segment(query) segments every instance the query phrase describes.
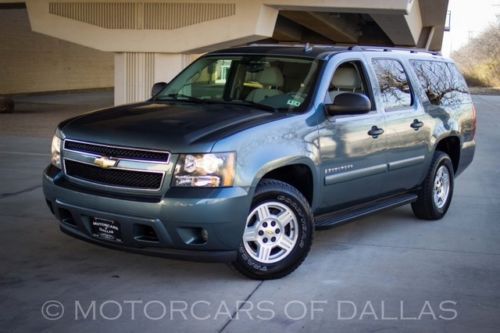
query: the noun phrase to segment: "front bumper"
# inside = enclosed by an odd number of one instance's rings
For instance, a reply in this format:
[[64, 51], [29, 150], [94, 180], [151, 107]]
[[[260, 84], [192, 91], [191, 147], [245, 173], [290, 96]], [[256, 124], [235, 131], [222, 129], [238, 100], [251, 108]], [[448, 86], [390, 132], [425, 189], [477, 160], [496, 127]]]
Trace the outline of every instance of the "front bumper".
[[[63, 175], [52, 167], [48, 167], [44, 172], [43, 183], [44, 194], [50, 209], [60, 222], [60, 229], [65, 233], [80, 239], [108, 247], [145, 254], [186, 260], [207, 261], [233, 261], [240, 243], [247, 215], [250, 208], [251, 200], [248, 189], [238, 187], [214, 189], [170, 188], [165, 195], [156, 198], [124, 196], [112, 193], [101, 193], [78, 186], [65, 180]], [[91, 222], [93, 218], [112, 220], [120, 223], [122, 242], [118, 243], [94, 238], [91, 232]], [[202, 229], [209, 237], [200, 237]]]

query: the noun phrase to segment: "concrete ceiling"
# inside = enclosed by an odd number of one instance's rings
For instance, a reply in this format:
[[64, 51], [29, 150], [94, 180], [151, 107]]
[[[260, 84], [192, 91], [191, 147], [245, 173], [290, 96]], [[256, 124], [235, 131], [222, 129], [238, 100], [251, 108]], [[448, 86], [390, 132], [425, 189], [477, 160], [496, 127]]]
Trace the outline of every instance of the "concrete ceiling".
[[331, 12], [317, 11], [280, 10], [272, 38], [273, 41], [326, 43], [333, 44], [358, 44], [428, 48], [432, 50], [440, 50], [441, 46], [448, 3], [448, 0], [413, 0], [408, 2], [408, 6], [404, 15], [385, 12], [370, 11], [366, 13], [338, 11], [333, 7]]
[[[357, 44], [417, 47], [440, 51], [442, 40], [448, 0], [246, 0], [191, 0], [189, 4], [179, 0], [122, 0], [118, 2], [109, 0], [26, 0], [32, 28], [34, 31], [104, 51], [119, 52], [142, 52], [187, 53], [204, 52], [223, 47], [261, 40], [280, 42], [305, 42], [335, 44]], [[25, 1], [9, 0], [0, 0], [0, 3], [21, 3]], [[129, 11], [127, 15], [119, 15]]]

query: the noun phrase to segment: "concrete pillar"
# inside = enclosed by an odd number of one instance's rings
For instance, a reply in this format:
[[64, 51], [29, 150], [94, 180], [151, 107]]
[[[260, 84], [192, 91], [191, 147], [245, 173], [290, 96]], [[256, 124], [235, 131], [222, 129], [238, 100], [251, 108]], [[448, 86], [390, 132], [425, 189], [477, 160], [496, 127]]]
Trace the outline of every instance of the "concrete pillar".
[[403, 16], [399, 15], [377, 14], [371, 15], [374, 20], [394, 44], [404, 46], [416, 46], [423, 27], [422, 22], [422, 14], [420, 9], [419, 0], [411, 2], [408, 8], [408, 14]]
[[155, 82], [168, 82], [173, 78], [184, 68], [191, 62], [192, 56], [187, 54], [148, 53], [142, 52], [123, 52], [119, 53], [115, 53], [115, 73], [114, 77], [115, 85], [114, 101], [116, 105], [138, 102], [143, 101], [149, 98], [152, 86]]

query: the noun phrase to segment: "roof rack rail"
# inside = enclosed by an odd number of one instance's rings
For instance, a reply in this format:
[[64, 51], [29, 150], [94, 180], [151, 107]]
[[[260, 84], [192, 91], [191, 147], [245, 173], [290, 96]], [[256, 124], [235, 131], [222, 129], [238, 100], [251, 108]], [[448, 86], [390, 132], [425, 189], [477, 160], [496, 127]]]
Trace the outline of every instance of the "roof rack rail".
[[[255, 46], [257, 47], [262, 46], [266, 46], [285, 47], [300, 47], [304, 48], [307, 44], [303, 43], [291, 42], [281, 42], [277, 43], [250, 43], [245, 46]], [[312, 45], [310, 44], [309, 44], [310, 46]]]
[[276, 43], [252, 43], [246, 44], [246, 46], [259, 47], [267, 47], [265, 46], [272, 47], [298, 47], [303, 48], [305, 53], [311, 52], [314, 48], [318, 48], [333, 47], [333, 45], [319, 44], [314, 44], [307, 42], [308, 43], [288, 42], [278, 42]]
[[418, 48], [410, 48], [398, 47], [376, 46], [366, 46], [354, 45], [349, 47], [348, 46], [348, 50], [353, 51], [381, 51], [385, 52], [396, 51], [400, 51], [414, 53], [425, 53], [438, 56], [442, 54], [438, 51], [432, 51], [424, 49]]
[[314, 45], [309, 44], [311, 43], [306, 43], [304, 47], [304, 52], [311, 52], [313, 50], [314, 46]]
[[352, 45], [332, 44], [333, 45], [323, 44], [301, 43], [295, 42], [279, 42], [275, 43], [251, 43], [246, 46], [262, 46], [285, 47], [299, 47], [303, 48], [306, 53], [311, 51], [315, 48], [331, 48], [346, 49], [350, 51], [378, 51], [385, 52], [398, 51], [414, 53], [425, 53], [436, 56], [440, 56], [442, 52], [436, 51], [431, 51], [426, 49], [418, 48], [401, 47], [381, 46]]

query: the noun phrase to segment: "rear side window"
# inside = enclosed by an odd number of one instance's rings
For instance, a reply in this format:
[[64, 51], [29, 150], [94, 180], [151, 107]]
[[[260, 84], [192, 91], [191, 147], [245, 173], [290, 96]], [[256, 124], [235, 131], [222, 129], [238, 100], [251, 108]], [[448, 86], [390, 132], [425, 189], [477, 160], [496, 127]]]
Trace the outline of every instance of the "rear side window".
[[455, 64], [451, 63], [447, 63], [447, 66], [451, 73], [451, 79], [455, 88], [450, 97], [456, 101], [455, 105], [456, 104], [461, 104], [472, 103], [472, 101], [469, 90], [464, 78], [457, 68]]
[[411, 91], [407, 75], [402, 65], [399, 61], [387, 59], [375, 59], [372, 61], [379, 85], [384, 106], [386, 111], [402, 109], [410, 107], [412, 103]]
[[454, 64], [444, 62], [434, 61], [412, 60], [411, 62], [420, 83], [427, 97], [431, 104], [439, 106], [456, 106], [462, 104], [471, 102], [471, 98], [467, 86], [463, 77], [459, 72]]

